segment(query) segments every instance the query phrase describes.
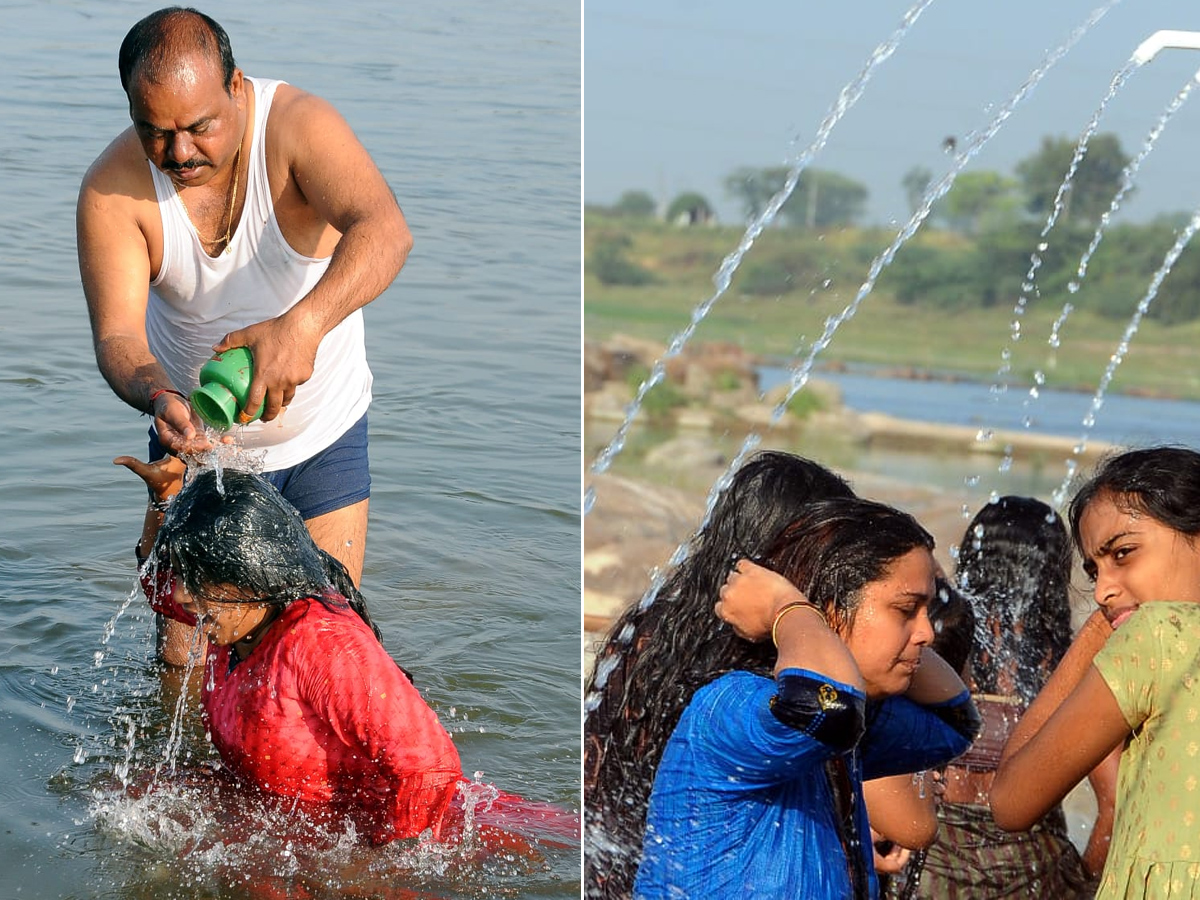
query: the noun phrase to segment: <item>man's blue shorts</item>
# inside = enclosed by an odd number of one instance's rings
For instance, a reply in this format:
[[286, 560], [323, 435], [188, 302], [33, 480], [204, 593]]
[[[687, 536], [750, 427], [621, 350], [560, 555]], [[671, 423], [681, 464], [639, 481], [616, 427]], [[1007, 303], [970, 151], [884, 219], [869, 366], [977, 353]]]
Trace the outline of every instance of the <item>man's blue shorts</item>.
[[[369, 471], [367, 414], [328, 448], [296, 466], [263, 474], [298, 511], [305, 520], [352, 505], [370, 497], [371, 481]], [[152, 426], [149, 432], [149, 460], [154, 461], [167, 455]]]

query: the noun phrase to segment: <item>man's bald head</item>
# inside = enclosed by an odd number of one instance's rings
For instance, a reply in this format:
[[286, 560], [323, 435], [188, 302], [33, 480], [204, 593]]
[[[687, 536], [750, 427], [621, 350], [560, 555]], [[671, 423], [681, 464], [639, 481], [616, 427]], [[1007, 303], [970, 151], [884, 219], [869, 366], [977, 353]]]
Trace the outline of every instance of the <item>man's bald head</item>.
[[194, 8], [168, 7], [150, 14], [134, 25], [123, 40], [119, 53], [119, 70], [122, 86], [128, 97], [136, 80], [159, 84], [179, 76], [182, 69], [194, 62], [197, 56], [207, 58], [220, 72], [223, 86], [228, 94], [236, 65], [227, 34], [217, 22]]

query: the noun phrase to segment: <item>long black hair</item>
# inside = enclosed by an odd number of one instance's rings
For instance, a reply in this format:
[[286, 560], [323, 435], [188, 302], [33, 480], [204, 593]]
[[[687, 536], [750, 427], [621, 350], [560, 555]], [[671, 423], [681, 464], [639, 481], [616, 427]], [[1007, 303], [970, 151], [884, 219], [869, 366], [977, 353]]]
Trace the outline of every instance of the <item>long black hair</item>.
[[735, 474], [717, 500], [707, 522], [688, 544], [686, 557], [669, 574], [654, 602], [631, 605], [616, 621], [599, 651], [585, 690], [584, 752], [585, 846], [585, 894], [590, 898], [628, 897], [640, 858], [647, 800], [666, 743], [695, 690], [732, 668], [769, 672], [775, 661], [775, 648], [739, 639], [712, 611], [721, 586], [737, 558], [761, 559], [776, 537], [811, 502], [831, 497], [850, 497], [854, 494], [845, 481], [816, 462], [787, 453], [767, 450], [751, 458]]
[[895, 561], [915, 549], [934, 550], [934, 539], [911, 515], [881, 503], [852, 497], [828, 499], [811, 503], [775, 540], [761, 562], [785, 577], [799, 588], [809, 602], [821, 609], [834, 629], [846, 634], [853, 627], [864, 587], [885, 577]]
[[171, 503], [156, 538], [153, 553], [159, 567], [166, 564], [194, 597], [210, 596], [217, 586], [232, 586], [254, 602], [282, 606], [302, 598], [312, 597], [328, 605], [337, 603], [329, 591], [341, 596], [380, 638], [380, 633], [369, 614], [364, 600], [342, 563], [316, 546], [299, 514], [265, 478], [255, 474], [227, 468], [221, 471], [206, 468], [194, 474]]
[[1068, 648], [1072, 637], [1070, 600], [1071, 544], [1062, 518], [1046, 503], [1031, 497], [1005, 496], [982, 507], [967, 527], [960, 546], [956, 572], [958, 587], [972, 599], [976, 619], [975, 646], [971, 661], [971, 680], [975, 691], [990, 694], [1016, 694], [1028, 705], [1035, 697]]

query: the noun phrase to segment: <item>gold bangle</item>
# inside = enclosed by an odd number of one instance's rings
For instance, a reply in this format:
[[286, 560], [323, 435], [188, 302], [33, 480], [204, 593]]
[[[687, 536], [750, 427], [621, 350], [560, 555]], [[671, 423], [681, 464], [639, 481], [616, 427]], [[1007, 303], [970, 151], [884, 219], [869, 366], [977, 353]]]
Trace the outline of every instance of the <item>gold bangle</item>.
[[771, 637], [773, 645], [778, 648], [777, 633], [778, 626], [782, 618], [790, 611], [801, 608], [806, 608], [817, 614], [821, 619], [824, 624], [828, 625], [826, 617], [823, 611], [808, 601], [794, 601], [781, 608], [775, 616], [771, 630]]

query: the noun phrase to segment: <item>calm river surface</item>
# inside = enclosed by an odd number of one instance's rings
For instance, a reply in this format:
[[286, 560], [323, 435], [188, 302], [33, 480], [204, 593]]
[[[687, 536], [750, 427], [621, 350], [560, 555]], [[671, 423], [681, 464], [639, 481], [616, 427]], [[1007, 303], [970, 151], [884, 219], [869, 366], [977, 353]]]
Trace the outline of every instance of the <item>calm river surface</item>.
[[[246, 5], [221, 0], [200, 6], [229, 31], [238, 62], [249, 74], [285, 79], [334, 101], [378, 161], [409, 219], [417, 246], [398, 281], [365, 313], [376, 394], [370, 417], [373, 493], [364, 589], [391, 653], [407, 667], [456, 740], [467, 773], [527, 797], [579, 809], [579, 361], [580, 33], [578, 3], [533, 0], [408, 4], [363, 0], [333, 6], [296, 0]], [[300, 837], [250, 819], [237, 798], [221, 797], [198, 776], [158, 773], [167, 788], [155, 803], [114, 788], [113, 770], [128, 760], [134, 785], [150, 782], [176, 736], [169, 730], [178, 691], [153, 664], [150, 616], [134, 588], [133, 550], [145, 494], [133, 475], [110, 464], [116, 454], [144, 452], [146, 422], [116, 399], [97, 373], [75, 261], [74, 202], [82, 172], [128, 119], [116, 72], [117, 47], [129, 26], [158, 3], [40, 1], [7, 4], [0, 39], [0, 243], [0, 598], [0, 898], [575, 897], [579, 892], [578, 844], [431, 855], [402, 850], [314, 849]], [[199, 765], [209, 754], [189, 699], [181, 759]]]

